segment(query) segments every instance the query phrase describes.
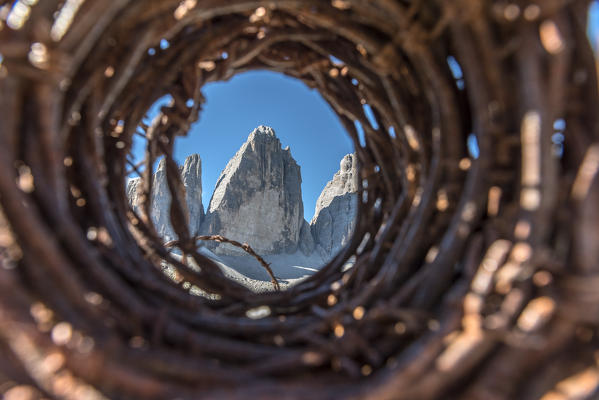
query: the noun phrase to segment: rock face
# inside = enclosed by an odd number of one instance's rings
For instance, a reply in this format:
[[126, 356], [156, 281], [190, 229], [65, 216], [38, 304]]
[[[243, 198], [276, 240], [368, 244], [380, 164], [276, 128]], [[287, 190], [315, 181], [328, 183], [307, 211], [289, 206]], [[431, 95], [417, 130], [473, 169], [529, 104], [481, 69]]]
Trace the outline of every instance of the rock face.
[[357, 210], [357, 192], [358, 188], [357, 179], [357, 159], [355, 154], [348, 154], [340, 161], [340, 169], [334, 176], [332, 180], [328, 182], [317, 201], [314, 216], [311, 222], [311, 233], [323, 258], [328, 259], [334, 256], [349, 240], [355, 228], [355, 222]]
[[[281, 144], [272, 128], [260, 125], [249, 136], [247, 140], [229, 162], [219, 177], [201, 230], [202, 234], [219, 234], [243, 243], [248, 242], [257, 253], [266, 254], [294, 253], [299, 248], [306, 250], [310, 249], [310, 238], [305, 227], [303, 237], [306, 242], [300, 246], [302, 228], [306, 225], [303, 215], [303, 204], [301, 194], [301, 177], [300, 168], [291, 155], [289, 148], [282, 149]], [[216, 253], [233, 255], [240, 254], [241, 250], [228, 245], [208, 242], [207, 246]]]
[[311, 228], [307, 221], [304, 218], [301, 226], [300, 235], [299, 250], [305, 255], [309, 255], [313, 253], [315, 249], [316, 245], [315, 241], [311, 232]]
[[204, 208], [202, 202], [202, 186], [201, 171], [202, 173], [201, 160], [199, 154], [194, 154], [187, 157], [184, 163], [181, 174], [182, 176], [182, 181], [186, 190], [186, 201], [189, 212], [189, 228], [191, 236], [199, 234], [201, 224], [204, 218]]
[[175, 235], [170, 224], [170, 193], [166, 178], [166, 162], [162, 159], [153, 177], [152, 192], [152, 204], [151, 217], [158, 233], [165, 241], [169, 241], [175, 239]]
[[[186, 201], [189, 212], [189, 229], [192, 236], [199, 233], [200, 226], [204, 217], [204, 211], [202, 203], [201, 160], [197, 153], [186, 158], [185, 162], [180, 169], [184, 186], [186, 190]], [[163, 158], [160, 163], [153, 177], [152, 192], [152, 202], [151, 217], [158, 234], [166, 241], [177, 239], [170, 222], [170, 206], [171, 198], [166, 177], [166, 166]], [[141, 204], [141, 178], [134, 178], [129, 181], [127, 187], [127, 195], [130, 203], [135, 211]]]
[[[327, 184], [317, 200], [314, 216], [310, 224], [303, 217], [304, 211], [301, 193], [301, 177], [300, 168], [292, 156], [288, 147], [283, 149], [272, 128], [260, 125], [250, 135], [220, 175], [206, 214], [202, 204], [201, 160], [197, 153], [188, 157], [179, 169], [186, 192], [186, 201], [189, 213], [189, 227], [191, 235], [222, 235], [233, 240], [249, 244], [259, 255], [278, 255], [300, 251], [307, 256], [316, 255], [324, 260], [329, 260], [348, 242], [355, 228], [355, 220], [357, 209], [357, 160], [355, 154], [348, 154], [340, 161], [340, 169]], [[166, 241], [176, 239], [170, 221], [170, 206], [171, 198], [166, 179], [166, 165], [162, 159], [153, 177], [151, 217], [160, 236]], [[135, 210], [141, 205], [141, 179], [135, 178], [128, 181], [127, 194], [130, 203]], [[204, 245], [218, 255], [238, 255], [246, 253], [234, 246], [205, 241]]]
[[141, 204], [141, 178], [132, 178], [127, 182], [126, 191], [127, 198], [130, 204], [136, 212]]

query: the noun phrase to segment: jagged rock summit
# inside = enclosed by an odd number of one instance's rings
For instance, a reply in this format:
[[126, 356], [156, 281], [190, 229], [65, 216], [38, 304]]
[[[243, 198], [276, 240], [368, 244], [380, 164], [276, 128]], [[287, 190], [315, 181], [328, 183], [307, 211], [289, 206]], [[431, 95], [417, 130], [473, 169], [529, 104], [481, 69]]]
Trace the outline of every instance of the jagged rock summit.
[[328, 182], [317, 200], [314, 215], [311, 222], [311, 232], [321, 254], [326, 259], [332, 257], [348, 242], [355, 228], [355, 222], [357, 210], [357, 197], [358, 185], [357, 158], [355, 154], [348, 154], [340, 161], [340, 169], [335, 174], [332, 180]]
[[[251, 132], [247, 140], [229, 162], [219, 177], [201, 230], [203, 234], [219, 234], [243, 242], [248, 242], [257, 253], [264, 254], [294, 253], [299, 248], [305, 251], [312, 250], [311, 237], [306, 237], [307, 228], [303, 215], [303, 204], [301, 194], [301, 178], [300, 167], [293, 158], [287, 146], [284, 150], [272, 127], [260, 126]], [[224, 244], [208, 243], [208, 247], [218, 254], [239, 254], [240, 250]], [[304, 239], [307, 243], [300, 245], [302, 237], [302, 228], [304, 228]]]
[[[186, 191], [186, 199], [189, 215], [189, 229], [192, 236], [198, 234], [204, 217], [204, 209], [202, 201], [201, 159], [198, 153], [186, 157], [184, 164], [180, 168], [182, 181]], [[170, 206], [171, 198], [166, 177], [166, 166], [163, 158], [159, 164], [157, 169], [153, 176], [152, 191], [152, 200], [151, 217], [158, 234], [166, 241], [173, 240], [176, 236], [170, 223]], [[141, 206], [141, 178], [133, 178], [128, 182], [127, 189], [127, 195], [130, 203], [135, 211]]]

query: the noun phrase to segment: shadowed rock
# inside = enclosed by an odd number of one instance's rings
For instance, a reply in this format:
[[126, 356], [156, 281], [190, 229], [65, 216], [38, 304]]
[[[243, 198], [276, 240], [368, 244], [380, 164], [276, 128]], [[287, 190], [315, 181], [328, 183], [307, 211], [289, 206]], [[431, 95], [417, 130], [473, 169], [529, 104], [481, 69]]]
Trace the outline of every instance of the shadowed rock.
[[[201, 160], [199, 154], [194, 154], [187, 157], [184, 163], [180, 168], [181, 176], [186, 192], [186, 201], [189, 214], [189, 229], [192, 236], [198, 234], [200, 226], [204, 217], [204, 212], [202, 201]], [[162, 158], [153, 177], [152, 192], [152, 200], [151, 217], [158, 234], [166, 241], [176, 239], [176, 235], [173, 231], [170, 221], [170, 206], [171, 198], [166, 177], [166, 167], [165, 160]], [[127, 189], [127, 197], [134, 210], [138, 210], [141, 205], [141, 178], [133, 178], [128, 182]]]
[[186, 191], [186, 201], [189, 212], [189, 225], [190, 233], [192, 236], [199, 233], [201, 224], [204, 218], [204, 208], [202, 202], [202, 182], [201, 173], [202, 169], [200, 155], [198, 154], [193, 154], [186, 158], [181, 174], [183, 183]]

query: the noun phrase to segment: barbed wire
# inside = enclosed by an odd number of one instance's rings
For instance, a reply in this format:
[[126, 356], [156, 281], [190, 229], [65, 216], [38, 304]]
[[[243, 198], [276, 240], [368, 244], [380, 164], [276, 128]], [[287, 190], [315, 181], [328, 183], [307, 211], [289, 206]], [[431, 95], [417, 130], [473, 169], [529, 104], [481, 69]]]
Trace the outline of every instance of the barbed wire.
[[[599, 376], [596, 361], [599, 300], [596, 295], [599, 256], [598, 105], [596, 63], [584, 30], [589, 1], [293, 0], [184, 0], [89, 0], [82, 2], [49, 0], [42, 2], [3, 2], [0, 13], [0, 385], [5, 395], [66, 398], [312, 398], [417, 399], [462, 398], [591, 398], [597, 391]], [[257, 294], [226, 277], [214, 262], [197, 251], [195, 232], [189, 232], [184, 188], [173, 154], [174, 141], [188, 132], [204, 104], [202, 85], [256, 69], [267, 69], [294, 77], [315, 88], [332, 107], [354, 143], [359, 164], [359, 202], [355, 233], [345, 248], [317, 273], [287, 290]], [[161, 155], [165, 160], [172, 228], [178, 239], [174, 245], [201, 268], [195, 270], [165, 247], [151, 220], [152, 166]], [[139, 204], [132, 208], [125, 195], [126, 177], [135, 171], [141, 174]], [[166, 94], [173, 99], [151, 123], [143, 119], [152, 105]], [[130, 157], [134, 138], [145, 140], [145, 157], [142, 163]], [[180, 279], [169, 279], [161, 269], [171, 265]], [[186, 285], [194, 286], [209, 295], [193, 296]], [[371, 124], [363, 108], [369, 104], [376, 124]]]
[[[229, 239], [221, 235], [201, 235], [193, 237], [193, 240], [208, 241], [214, 241], [220, 243], [225, 243], [241, 249], [256, 259], [267, 272], [275, 289], [276, 290], [280, 290], [280, 286], [269, 264], [259, 255], [255, 252], [249, 244], [245, 243], [241, 243], [237, 241]], [[178, 240], [171, 240], [163, 245], [168, 248], [178, 245]]]

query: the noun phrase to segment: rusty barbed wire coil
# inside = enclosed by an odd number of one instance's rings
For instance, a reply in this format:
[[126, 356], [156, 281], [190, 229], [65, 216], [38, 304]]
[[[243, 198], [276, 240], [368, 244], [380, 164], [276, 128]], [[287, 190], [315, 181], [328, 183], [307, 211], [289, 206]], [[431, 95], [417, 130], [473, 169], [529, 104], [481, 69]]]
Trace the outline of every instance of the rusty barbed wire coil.
[[[68, 398], [209, 398], [520, 399], [591, 398], [598, 390], [599, 179], [598, 104], [595, 58], [585, 34], [589, 1], [349, 0], [149, 0], [17, 1], [0, 5], [0, 384], [5, 396]], [[360, 166], [358, 219], [352, 242], [316, 274], [289, 290], [257, 294], [227, 279], [212, 261], [198, 253], [187, 227], [183, 187], [172, 155], [174, 142], [201, 116], [203, 84], [255, 69], [267, 69], [295, 77], [319, 91], [336, 112], [354, 142]], [[164, 154], [172, 203], [170, 214], [179, 250], [200, 266], [199, 271], [176, 259], [163, 245], [149, 218], [152, 164]], [[144, 178], [145, 200], [140, 212], [133, 212], [125, 197], [125, 177], [136, 169]], [[150, 126], [141, 122], [152, 104], [167, 93], [173, 100]], [[128, 155], [135, 135], [146, 141], [146, 159], [138, 165]], [[378, 126], [370, 125], [362, 107], [371, 106]], [[161, 271], [165, 262], [176, 268], [175, 281]], [[207, 297], [189, 295], [190, 284], [212, 295]], [[562, 140], [555, 140], [555, 121], [565, 126]], [[476, 140], [480, 154], [469, 154], [467, 140]], [[355, 267], [344, 271], [344, 263], [353, 256]], [[355, 124], [361, 124], [365, 136], [361, 139]]]

